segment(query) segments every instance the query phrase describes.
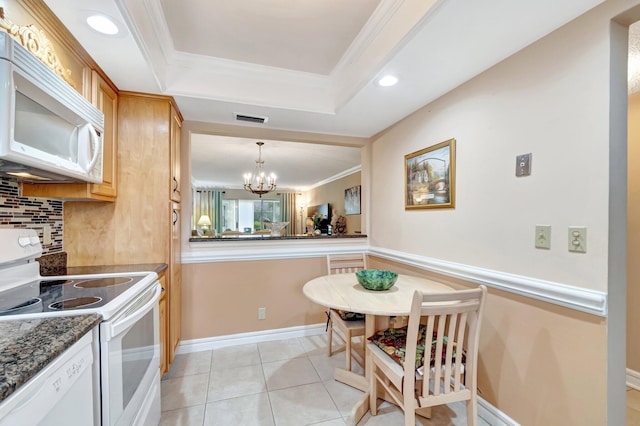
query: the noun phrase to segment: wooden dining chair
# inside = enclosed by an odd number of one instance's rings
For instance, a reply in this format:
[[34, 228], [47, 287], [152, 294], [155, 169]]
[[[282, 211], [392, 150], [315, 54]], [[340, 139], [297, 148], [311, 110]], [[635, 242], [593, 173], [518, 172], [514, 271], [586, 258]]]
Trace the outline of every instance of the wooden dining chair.
[[418, 291], [413, 293], [412, 306], [407, 327], [382, 331], [369, 338], [367, 345], [369, 367], [370, 393], [370, 409], [373, 416], [377, 415], [378, 384], [404, 410], [405, 426], [414, 426], [416, 412], [428, 417], [432, 406], [446, 404], [457, 401], [466, 401], [467, 411], [467, 425], [477, 426], [477, 363], [480, 326], [486, 292], [485, 285], [476, 289], [424, 295]]
[[[352, 363], [352, 338], [365, 335], [365, 328], [364, 315], [359, 313], [329, 309], [327, 312], [328, 323], [327, 324], [327, 350], [328, 356], [333, 356], [332, 346], [333, 328], [335, 327], [341, 332], [345, 342], [345, 348], [346, 356], [345, 369], [350, 371]], [[366, 256], [362, 253], [355, 254], [327, 255], [327, 266], [329, 274], [348, 273], [354, 273], [359, 270], [366, 269]], [[363, 337], [362, 349], [364, 349], [365, 342]]]

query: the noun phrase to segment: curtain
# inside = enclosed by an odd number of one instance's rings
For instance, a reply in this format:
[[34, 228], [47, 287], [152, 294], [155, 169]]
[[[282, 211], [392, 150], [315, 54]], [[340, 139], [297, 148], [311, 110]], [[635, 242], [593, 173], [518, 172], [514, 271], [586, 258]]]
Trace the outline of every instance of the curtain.
[[292, 235], [296, 233], [296, 210], [295, 193], [280, 193], [280, 202], [281, 214], [282, 218], [281, 221], [285, 222], [289, 222], [289, 224], [286, 228], [286, 235]]
[[222, 232], [222, 191], [202, 189], [194, 189], [193, 192], [194, 208], [192, 221], [194, 229], [199, 229], [198, 222], [203, 215], [208, 216], [212, 224], [209, 231], [215, 230], [216, 234]]

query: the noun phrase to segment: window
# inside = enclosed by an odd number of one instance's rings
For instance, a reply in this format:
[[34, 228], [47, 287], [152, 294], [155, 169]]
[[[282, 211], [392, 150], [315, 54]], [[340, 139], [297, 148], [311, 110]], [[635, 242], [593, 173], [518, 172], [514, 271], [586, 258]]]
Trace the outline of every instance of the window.
[[275, 222], [281, 221], [282, 214], [279, 200], [264, 200], [228, 199], [222, 200], [222, 211], [223, 221], [222, 225], [223, 231], [230, 231], [253, 232], [264, 229], [262, 222], [265, 220]]

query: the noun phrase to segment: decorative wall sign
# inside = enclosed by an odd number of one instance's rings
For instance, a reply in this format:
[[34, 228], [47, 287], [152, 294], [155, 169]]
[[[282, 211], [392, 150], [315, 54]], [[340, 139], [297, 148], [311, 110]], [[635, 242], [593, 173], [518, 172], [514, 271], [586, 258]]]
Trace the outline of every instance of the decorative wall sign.
[[405, 155], [405, 209], [442, 208], [455, 208], [455, 138], [418, 151]]
[[53, 46], [46, 36], [44, 32], [33, 25], [21, 26], [12, 23], [6, 16], [4, 9], [0, 7], [0, 29], [8, 33], [42, 62], [75, 89], [75, 85], [71, 78], [71, 71], [63, 67], [57, 55]]
[[361, 187], [362, 186], [359, 185], [346, 189], [345, 190], [345, 215], [357, 215], [361, 214]]

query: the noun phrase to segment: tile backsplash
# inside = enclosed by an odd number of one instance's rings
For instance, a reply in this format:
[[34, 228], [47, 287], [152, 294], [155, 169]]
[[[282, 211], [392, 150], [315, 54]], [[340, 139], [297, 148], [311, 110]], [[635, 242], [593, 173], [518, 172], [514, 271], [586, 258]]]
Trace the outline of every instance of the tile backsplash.
[[[63, 251], [63, 201], [45, 198], [23, 197], [19, 196], [19, 184], [15, 181], [0, 176], [0, 227], [29, 228], [36, 230], [41, 240], [43, 247], [43, 254], [49, 254]], [[50, 232], [50, 244], [45, 244], [44, 238], [46, 232]]]

